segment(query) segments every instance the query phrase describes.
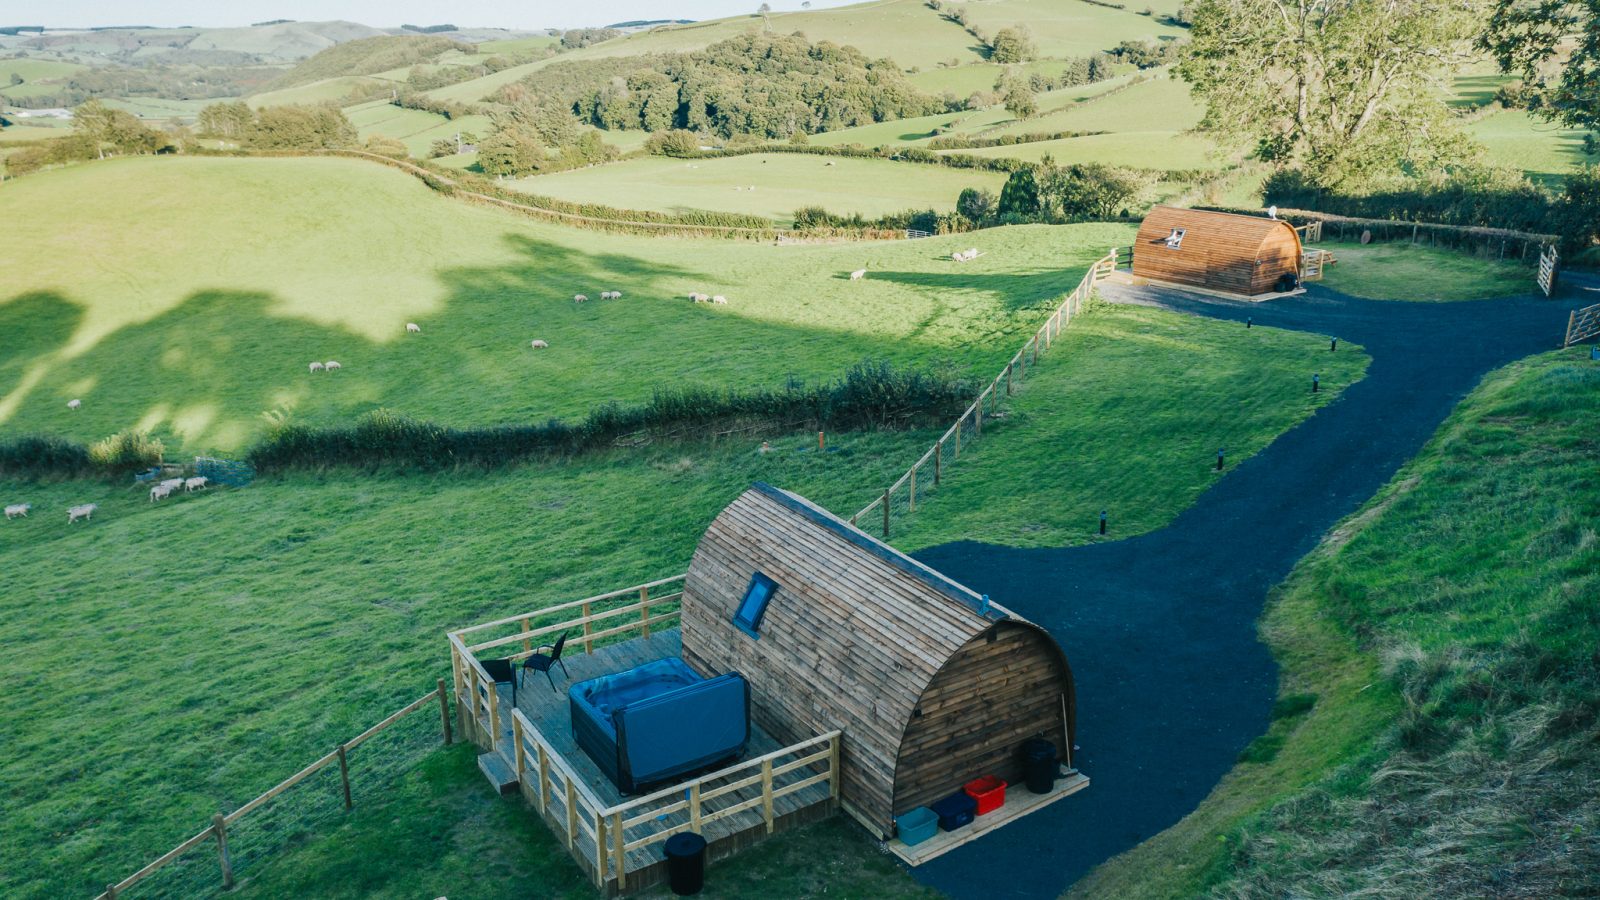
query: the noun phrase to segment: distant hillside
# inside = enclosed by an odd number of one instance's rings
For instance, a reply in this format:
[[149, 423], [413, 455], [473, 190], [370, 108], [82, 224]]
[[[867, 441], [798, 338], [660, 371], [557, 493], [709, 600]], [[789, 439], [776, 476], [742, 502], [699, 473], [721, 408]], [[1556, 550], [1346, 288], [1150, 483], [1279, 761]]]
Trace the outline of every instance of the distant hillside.
[[220, 64], [251, 64], [296, 62], [342, 42], [384, 34], [383, 30], [351, 22], [332, 21], [328, 22], [290, 22], [238, 28], [114, 28], [83, 31], [47, 31], [22, 43], [22, 49], [52, 51], [90, 63], [108, 62], [130, 64], [169, 62]]
[[268, 90], [277, 90], [338, 77], [370, 74], [409, 66], [431, 60], [451, 49], [472, 54], [474, 48], [448, 37], [416, 35], [384, 35], [353, 40], [330, 47], [303, 61], [268, 86]]

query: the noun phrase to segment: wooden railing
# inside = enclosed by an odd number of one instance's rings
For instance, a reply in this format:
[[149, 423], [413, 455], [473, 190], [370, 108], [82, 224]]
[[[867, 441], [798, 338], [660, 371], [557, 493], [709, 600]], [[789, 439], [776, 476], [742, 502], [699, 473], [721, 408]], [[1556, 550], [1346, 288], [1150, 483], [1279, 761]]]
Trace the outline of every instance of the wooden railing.
[[1540, 256], [1537, 277], [1537, 283], [1546, 297], [1552, 296], [1555, 292], [1559, 267], [1559, 255], [1556, 248], [1553, 244], [1542, 248]]
[[320, 771], [337, 764], [340, 769], [343, 805], [347, 809], [353, 808], [348, 760], [351, 751], [416, 711], [436, 702], [440, 707], [441, 725], [446, 746], [453, 742], [445, 681], [439, 679], [436, 688], [361, 733], [230, 813], [214, 815], [210, 825], [127, 877], [107, 885], [105, 890], [95, 900], [114, 900], [127, 890], [181, 857], [189, 851], [213, 839], [217, 844], [221, 883], [224, 889], [231, 889], [235, 883], [232, 860], [228, 847], [228, 829], [245, 817]]
[[[899, 503], [905, 514], [915, 513], [919, 497], [943, 481], [946, 455], [959, 459], [964, 441], [968, 445], [982, 435], [984, 417], [998, 408], [1002, 394], [1009, 396], [1013, 393], [1014, 383], [1024, 381], [1029, 370], [1088, 301], [1097, 283], [1111, 275], [1118, 267], [1119, 249], [1113, 247], [1106, 255], [1095, 261], [1075, 289], [1068, 294], [1035, 333], [1019, 350], [947, 431], [896, 481], [849, 519], [852, 524], [862, 528], [877, 527], [881, 518], [881, 532], [885, 539], [890, 537], [892, 515]], [[924, 471], [931, 468], [931, 477]]]
[[1300, 276], [1301, 282], [1322, 280], [1327, 266], [1334, 261], [1334, 255], [1331, 251], [1320, 249], [1312, 249], [1304, 252]]
[[[613, 877], [619, 889], [627, 884], [627, 853], [665, 841], [683, 830], [704, 834], [706, 826], [756, 808], [768, 834], [776, 828], [776, 801], [816, 785], [828, 785], [828, 802], [838, 805], [841, 732], [836, 730], [615, 805], [606, 806], [586, 786], [548, 740], [520, 710], [513, 710], [513, 764], [519, 785], [575, 856], [591, 853], [595, 883], [600, 886]], [[578, 846], [584, 837], [592, 842], [592, 848]]]
[[1295, 231], [1299, 233], [1302, 244], [1319, 243], [1323, 240], [1323, 223], [1321, 219], [1308, 222], [1300, 226], [1293, 226]]
[[[499, 700], [494, 681], [478, 660], [483, 651], [513, 648], [496, 655], [519, 661], [548, 646], [560, 633], [567, 632], [569, 648], [591, 654], [596, 646], [630, 637], [636, 632], [647, 638], [653, 630], [678, 620], [684, 573], [640, 585], [554, 605], [449, 632], [452, 672], [457, 701], [488, 734], [495, 734], [499, 716]], [[576, 618], [559, 618], [576, 613]]]

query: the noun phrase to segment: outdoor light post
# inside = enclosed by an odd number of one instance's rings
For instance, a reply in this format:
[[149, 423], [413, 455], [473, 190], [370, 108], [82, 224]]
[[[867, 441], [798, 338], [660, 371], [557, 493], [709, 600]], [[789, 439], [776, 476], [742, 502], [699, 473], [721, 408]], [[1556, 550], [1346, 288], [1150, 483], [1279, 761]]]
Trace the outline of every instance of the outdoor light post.
[[1253, 315], [1247, 318], [1246, 326], [1247, 324], [1247, 331], [1253, 327]]
[[1101, 510], [1099, 517], [1099, 534], [1104, 536], [1107, 532], [1107, 510]]
[[1216, 470], [1220, 472], [1224, 469], [1225, 461], [1225, 448], [1219, 448], [1217, 453]]
[[1338, 337], [1333, 337], [1330, 341], [1330, 352], [1333, 352], [1337, 350]]
[[1312, 393], [1318, 393], [1320, 389], [1320, 375], [1314, 373], [1312, 383]]

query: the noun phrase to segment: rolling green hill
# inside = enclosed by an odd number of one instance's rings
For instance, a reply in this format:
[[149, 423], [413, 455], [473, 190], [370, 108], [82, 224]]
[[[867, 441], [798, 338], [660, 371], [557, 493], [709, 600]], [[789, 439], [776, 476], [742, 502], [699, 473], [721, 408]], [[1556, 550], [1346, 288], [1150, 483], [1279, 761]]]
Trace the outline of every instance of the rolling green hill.
[[912, 209], [950, 211], [963, 188], [982, 187], [997, 193], [1007, 178], [1004, 173], [949, 168], [901, 162], [776, 153], [691, 161], [654, 156], [523, 179], [508, 185], [516, 189], [575, 202], [593, 202], [617, 207], [671, 212], [704, 209], [765, 216], [784, 226], [791, 225], [796, 209], [818, 204], [836, 215], [859, 214], [871, 218]]
[[[913, 242], [794, 246], [610, 235], [545, 225], [440, 197], [409, 176], [366, 162], [338, 159], [228, 159], [143, 157], [79, 166], [19, 180], [0, 192], [0, 219], [33, 223], [0, 243], [0, 270], [9, 273], [0, 298], [0, 329], [11, 336], [0, 369], [0, 429], [10, 433], [47, 431], [91, 441], [129, 426], [153, 430], [176, 452], [238, 451], [262, 431], [262, 412], [280, 408], [302, 423], [337, 423], [379, 406], [460, 425], [581, 415], [602, 399], [645, 400], [656, 385], [774, 386], [788, 377], [833, 377], [864, 357], [988, 370], [1011, 351], [1009, 338], [1034, 325], [1036, 305], [1076, 284], [1070, 265], [1091, 259], [1130, 233], [1127, 225], [1010, 229], [987, 238], [983, 263], [956, 269], [944, 257], [965, 237]], [[96, 252], [69, 269], [34, 264], [62, 252], [63, 236]], [[692, 291], [727, 295], [728, 307], [695, 306], [682, 298]], [[575, 305], [572, 296], [624, 290], [624, 301]], [[344, 363], [342, 372], [315, 379], [306, 364], [331, 359]], [[668, 353], [633, 353], [641, 329]], [[854, 285], [841, 275], [865, 264], [874, 276]], [[533, 337], [552, 343], [545, 353], [528, 349]], [[406, 322], [421, 324], [421, 335], [406, 335]]]
[[332, 46], [303, 61], [267, 86], [269, 90], [278, 90], [339, 77], [366, 75], [407, 67], [434, 59], [447, 51], [470, 51], [470, 47], [449, 38], [419, 35], [385, 35], [356, 39]]

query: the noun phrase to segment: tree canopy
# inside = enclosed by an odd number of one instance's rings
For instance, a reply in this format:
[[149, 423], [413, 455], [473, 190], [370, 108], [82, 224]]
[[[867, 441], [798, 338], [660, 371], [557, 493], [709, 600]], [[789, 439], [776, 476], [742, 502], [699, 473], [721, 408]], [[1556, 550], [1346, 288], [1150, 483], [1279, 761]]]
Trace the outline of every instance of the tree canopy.
[[[1543, 117], [1574, 127], [1600, 129], [1600, 0], [1496, 0], [1480, 45], [1494, 56], [1504, 71], [1517, 72], [1534, 92], [1533, 111]], [[1560, 56], [1569, 45], [1571, 49], [1563, 63]]]
[[1471, 157], [1471, 146], [1453, 127], [1437, 85], [1467, 59], [1484, 19], [1476, 0], [1201, 0], [1192, 7], [1191, 46], [1178, 70], [1208, 106], [1201, 128], [1233, 143], [1254, 144], [1259, 157], [1281, 163], [1298, 162], [1325, 187], [1356, 186], [1394, 175], [1436, 170]]

